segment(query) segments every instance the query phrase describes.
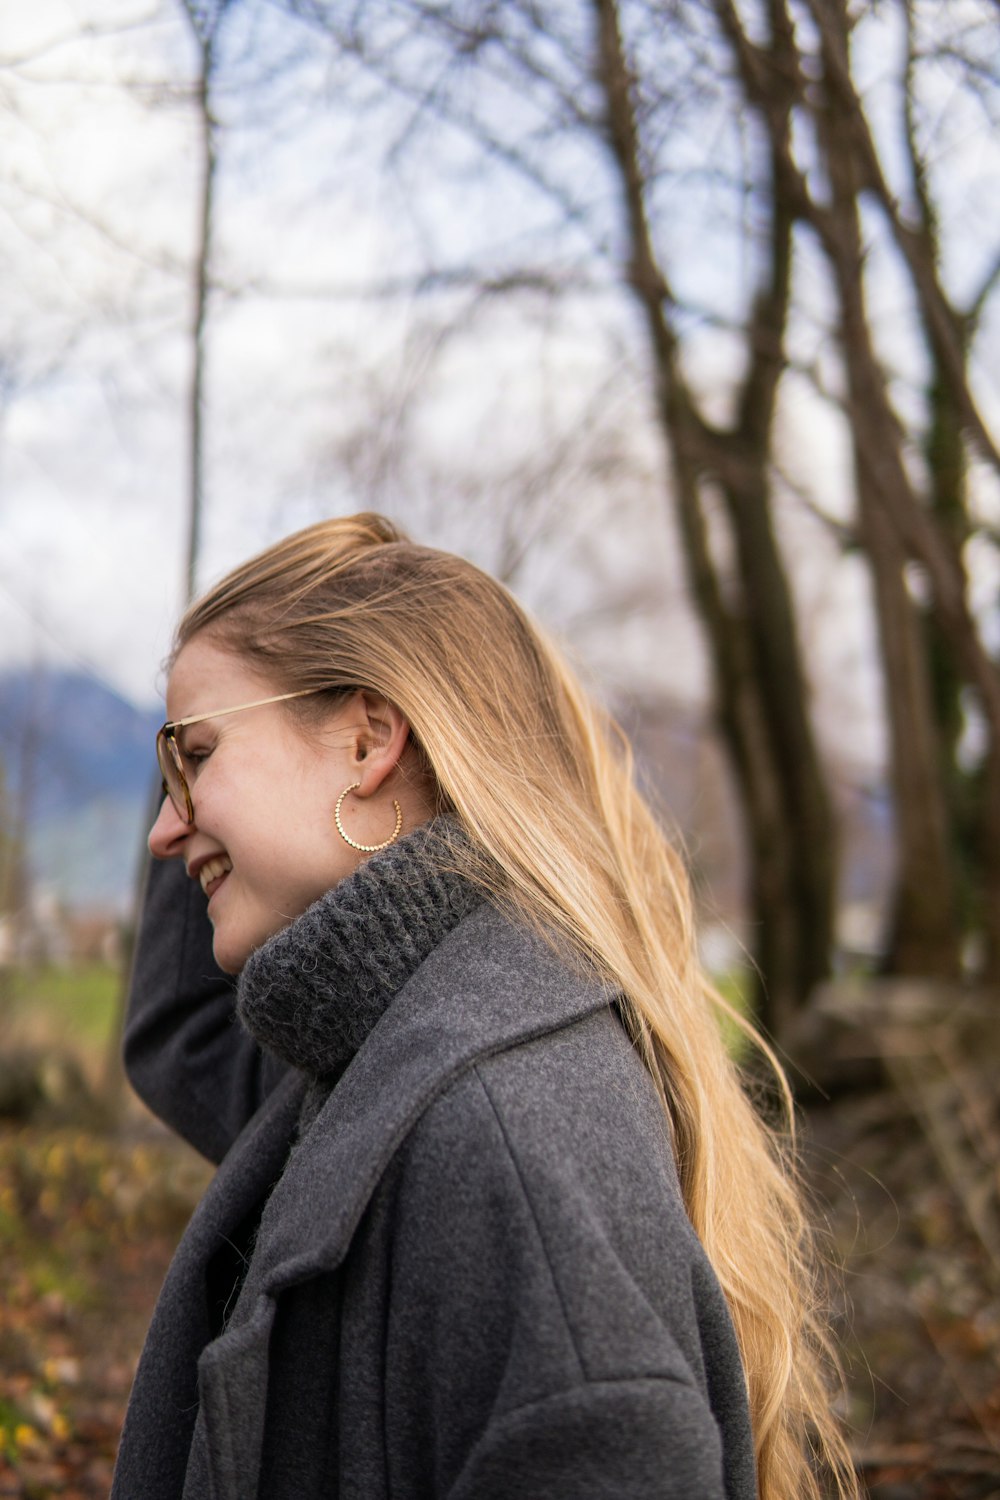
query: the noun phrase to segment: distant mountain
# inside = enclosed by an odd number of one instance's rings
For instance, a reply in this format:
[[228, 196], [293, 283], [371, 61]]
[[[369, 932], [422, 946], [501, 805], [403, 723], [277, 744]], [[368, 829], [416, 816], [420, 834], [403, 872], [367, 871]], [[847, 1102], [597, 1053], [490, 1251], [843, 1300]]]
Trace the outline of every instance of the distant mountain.
[[[75, 909], [129, 911], [158, 778], [153, 742], [163, 711], [138, 709], [124, 698], [82, 674], [49, 671], [0, 674], [0, 789], [9, 808], [17, 808], [23, 795], [27, 815], [29, 864], [33, 875]], [[678, 703], [633, 701], [620, 714], [635, 744], [640, 778], [683, 839], [699, 891], [709, 895], [711, 908], [728, 916], [741, 910], [744, 867], [740, 833], [741, 821], [722, 753], [701, 712]], [[883, 910], [891, 884], [892, 847], [891, 814], [884, 786], [858, 784], [848, 776], [835, 776], [834, 783], [843, 836], [842, 900], [848, 904]]]
[[35, 879], [54, 888], [68, 905], [78, 908], [110, 907], [124, 911], [128, 907], [153, 789], [157, 780], [154, 739], [163, 714], [138, 708], [108, 688], [81, 674], [44, 669], [0, 674], [0, 760], [8, 817], [23, 811], [28, 833], [29, 866]]

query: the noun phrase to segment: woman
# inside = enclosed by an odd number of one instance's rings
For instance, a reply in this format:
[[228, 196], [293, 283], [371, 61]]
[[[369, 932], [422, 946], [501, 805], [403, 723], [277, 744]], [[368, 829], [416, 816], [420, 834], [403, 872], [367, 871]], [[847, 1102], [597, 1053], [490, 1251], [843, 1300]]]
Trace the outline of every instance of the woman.
[[381, 517], [364, 515], [307, 528], [237, 569], [188, 610], [178, 629], [158, 750], [168, 793], [149, 839], [156, 857], [144, 910], [126, 1039], [126, 1064], [140, 1095], [220, 1167], [170, 1269], [136, 1376], [112, 1492], [122, 1500], [483, 1497], [783, 1498], [820, 1495], [811, 1450], [843, 1495], [856, 1493], [823, 1383], [824, 1341], [813, 1309], [806, 1226], [779, 1148], [748, 1105], [719, 1037], [714, 997], [698, 974], [686, 877], [633, 784], [627, 748], [590, 704], [559, 657], [501, 587], [459, 558], [412, 545]]

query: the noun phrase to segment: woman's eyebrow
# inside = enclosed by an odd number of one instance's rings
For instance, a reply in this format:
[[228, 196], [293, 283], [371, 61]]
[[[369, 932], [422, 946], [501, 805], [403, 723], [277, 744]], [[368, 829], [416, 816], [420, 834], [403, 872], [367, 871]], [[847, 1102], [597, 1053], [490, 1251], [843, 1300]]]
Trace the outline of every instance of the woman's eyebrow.
[[191, 732], [205, 726], [209, 723], [208, 719], [199, 719], [195, 724], [182, 724], [175, 732], [175, 739], [183, 756], [189, 753], [186, 744], [186, 739]]

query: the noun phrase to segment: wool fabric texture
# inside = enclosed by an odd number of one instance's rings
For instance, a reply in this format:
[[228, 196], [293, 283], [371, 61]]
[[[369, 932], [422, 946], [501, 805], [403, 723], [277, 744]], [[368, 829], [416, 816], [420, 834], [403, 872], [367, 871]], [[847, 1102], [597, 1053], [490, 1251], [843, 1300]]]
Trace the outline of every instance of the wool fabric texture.
[[482, 895], [457, 866], [462, 837], [456, 825], [445, 817], [421, 826], [368, 861], [252, 954], [240, 975], [237, 996], [237, 1016], [260, 1045], [313, 1080], [329, 1086], [362, 1045], [398, 991], [451, 930], [482, 901]]
[[[175, 1255], [139, 1365], [116, 1468], [112, 1500], [512, 1500], [754, 1500], [756, 1485], [744, 1376], [725, 1299], [683, 1208], [666, 1122], [654, 1086], [615, 1011], [615, 995], [471, 887], [456, 897], [470, 906], [380, 1009], [370, 964], [345, 957], [340, 889], [287, 930], [309, 935], [314, 915], [326, 928], [294, 955], [266, 944], [255, 963], [256, 1024], [279, 1029], [315, 996], [337, 996], [351, 1017], [318, 1029], [299, 1065], [282, 1064], [233, 1021], [234, 986], [211, 965], [203, 895], [176, 861], [150, 880], [138, 944], [125, 1046], [130, 1078], [174, 1128], [222, 1162]], [[314, 1116], [302, 1122], [303, 1096], [322, 1076], [301, 1067], [342, 1069]], [[426, 858], [404, 879], [434, 888], [442, 862]], [[395, 888], [394, 865], [376, 856], [359, 873]], [[232, 1287], [232, 1246], [247, 1245], [245, 1272]], [[212, 1288], [228, 1293], [221, 1320]]]

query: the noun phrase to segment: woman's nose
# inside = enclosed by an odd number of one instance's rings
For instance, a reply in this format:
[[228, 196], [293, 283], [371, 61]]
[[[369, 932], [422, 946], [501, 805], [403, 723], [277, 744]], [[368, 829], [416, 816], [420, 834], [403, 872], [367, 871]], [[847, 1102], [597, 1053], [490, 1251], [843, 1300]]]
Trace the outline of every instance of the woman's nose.
[[152, 855], [157, 858], [164, 859], [179, 856], [183, 851], [184, 840], [193, 832], [193, 825], [187, 823], [181, 818], [169, 796], [165, 796], [158, 815], [148, 837], [148, 846]]

